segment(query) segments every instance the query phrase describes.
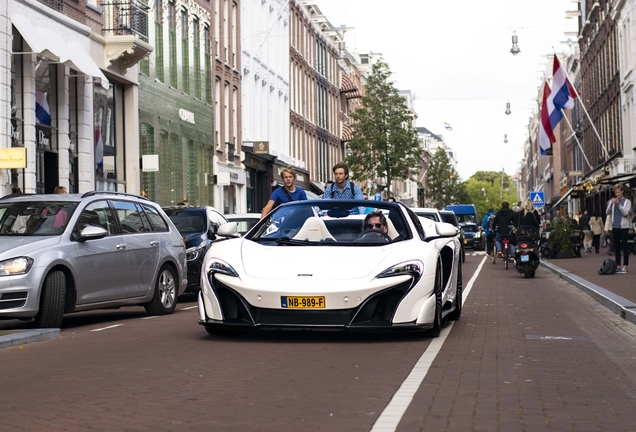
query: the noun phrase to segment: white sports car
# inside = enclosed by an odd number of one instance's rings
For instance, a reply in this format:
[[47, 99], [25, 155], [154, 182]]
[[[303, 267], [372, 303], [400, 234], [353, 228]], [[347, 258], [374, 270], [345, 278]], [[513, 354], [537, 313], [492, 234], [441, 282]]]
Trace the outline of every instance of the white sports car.
[[[201, 277], [201, 291], [198, 298], [199, 322], [211, 334], [233, 335], [260, 328], [424, 331], [433, 336], [438, 336], [444, 319], [456, 320], [460, 318], [462, 305], [462, 275], [460, 255], [461, 248], [453, 225], [421, 218], [401, 203], [353, 200], [310, 200], [284, 204], [275, 209], [244, 236], [214, 243], [207, 252], [203, 262]], [[217, 236], [236, 237], [236, 221], [219, 226]]]

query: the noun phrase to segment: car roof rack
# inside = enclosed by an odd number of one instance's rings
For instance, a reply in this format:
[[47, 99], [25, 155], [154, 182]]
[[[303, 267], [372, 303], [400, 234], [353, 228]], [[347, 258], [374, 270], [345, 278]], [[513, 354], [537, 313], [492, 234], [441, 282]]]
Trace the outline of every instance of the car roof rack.
[[139, 195], [128, 193], [123, 192], [107, 191], [91, 191], [84, 193], [81, 197], [83, 198], [91, 196], [100, 195], [104, 194], [107, 195], [116, 195], [129, 196], [141, 199], [148, 200], [147, 198]]

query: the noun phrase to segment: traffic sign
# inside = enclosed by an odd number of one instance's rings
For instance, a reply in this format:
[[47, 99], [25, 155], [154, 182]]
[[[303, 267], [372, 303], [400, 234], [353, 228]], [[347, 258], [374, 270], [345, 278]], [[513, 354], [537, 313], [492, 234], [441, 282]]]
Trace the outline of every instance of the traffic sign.
[[380, 193], [375, 193], [373, 199], [376, 201], [382, 201], [382, 197]]
[[544, 192], [542, 191], [533, 191], [535, 192], [530, 192], [530, 199], [535, 207], [539, 207], [540, 208], [545, 206], [545, 199]]

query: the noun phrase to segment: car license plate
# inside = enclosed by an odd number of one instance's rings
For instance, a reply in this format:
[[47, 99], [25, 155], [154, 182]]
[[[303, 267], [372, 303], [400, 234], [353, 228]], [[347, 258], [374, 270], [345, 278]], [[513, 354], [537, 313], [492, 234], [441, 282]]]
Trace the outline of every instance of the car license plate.
[[325, 296], [305, 297], [299, 297], [281, 296], [281, 306], [284, 308], [313, 309], [326, 308]]
[[527, 255], [521, 255], [521, 262], [528, 262], [530, 257]]

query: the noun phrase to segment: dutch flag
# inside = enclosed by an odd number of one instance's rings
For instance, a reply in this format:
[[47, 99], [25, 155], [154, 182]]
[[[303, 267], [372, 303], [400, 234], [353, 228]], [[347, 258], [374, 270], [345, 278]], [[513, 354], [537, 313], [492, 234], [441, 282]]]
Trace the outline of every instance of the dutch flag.
[[36, 91], [35, 98], [36, 96], [36, 120], [38, 124], [45, 125], [51, 125], [51, 114], [49, 105], [46, 97], [46, 93], [40, 91]]
[[444, 124], [445, 130], [452, 131], [452, 128], [450, 124], [446, 122], [444, 122]]

